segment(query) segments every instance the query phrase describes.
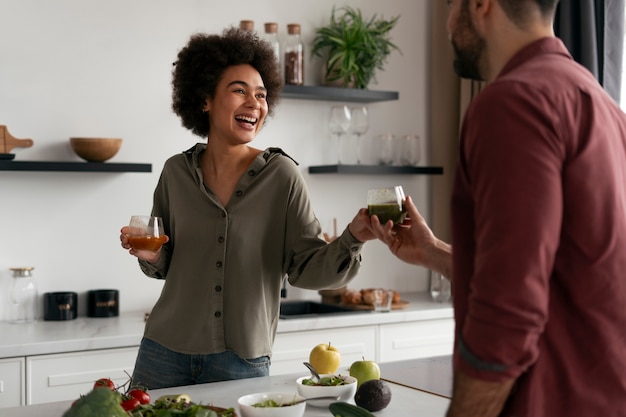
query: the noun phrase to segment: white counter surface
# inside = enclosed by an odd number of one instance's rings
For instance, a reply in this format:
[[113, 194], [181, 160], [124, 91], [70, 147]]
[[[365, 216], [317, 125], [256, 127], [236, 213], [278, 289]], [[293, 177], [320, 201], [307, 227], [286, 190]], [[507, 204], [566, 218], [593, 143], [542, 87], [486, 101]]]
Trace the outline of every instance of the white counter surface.
[[[296, 393], [295, 379], [302, 374], [293, 374], [238, 380], [150, 391], [153, 399], [164, 394], [188, 394], [194, 402], [224, 407], [232, 407], [236, 408], [237, 400], [240, 396], [251, 393], [277, 391], [281, 392]], [[391, 382], [392, 400], [388, 407], [376, 413], [376, 417], [407, 417], [411, 416], [432, 417], [440, 417], [445, 415], [449, 402], [447, 398], [397, 384]], [[15, 417], [61, 417], [64, 411], [70, 407], [71, 401], [59, 402], [12, 408], [2, 409], [3, 415]], [[304, 417], [328, 417], [330, 413], [327, 408], [318, 408], [307, 405]]]
[[[135, 346], [139, 345], [145, 325], [143, 311], [122, 313], [119, 317], [109, 318], [92, 318], [82, 317], [69, 321], [41, 321], [25, 324], [0, 323], [0, 359], [14, 357]], [[297, 319], [281, 319], [278, 324], [277, 333], [369, 325], [395, 323], [453, 317], [451, 303], [437, 303], [432, 301], [427, 293], [403, 293], [401, 298], [409, 302], [408, 307], [386, 313], [365, 312]]]

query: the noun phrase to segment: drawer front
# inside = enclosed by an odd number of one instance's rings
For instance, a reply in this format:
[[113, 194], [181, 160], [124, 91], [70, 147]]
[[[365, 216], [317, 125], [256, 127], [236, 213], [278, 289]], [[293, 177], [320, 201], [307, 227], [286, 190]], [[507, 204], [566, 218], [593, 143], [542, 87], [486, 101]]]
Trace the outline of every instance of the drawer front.
[[25, 405], [25, 358], [0, 359], [0, 408], [15, 407]]
[[270, 371], [271, 375], [275, 375], [300, 372], [304, 375], [309, 374], [308, 370], [304, 367], [303, 362], [308, 361], [311, 350], [318, 344], [329, 343], [337, 348], [341, 355], [341, 363], [339, 371], [346, 373], [346, 371], [354, 361], [360, 360], [364, 357], [371, 360], [375, 360], [376, 342], [376, 336], [377, 330], [375, 326], [363, 326], [365, 327], [345, 328], [287, 333], [277, 333], [273, 349], [272, 363]]
[[135, 347], [99, 350], [71, 353], [34, 356], [26, 357], [28, 387], [27, 392], [27, 405], [75, 399], [91, 390], [95, 381], [100, 378], [110, 378], [115, 382], [116, 386], [124, 384], [132, 374], [139, 346]]
[[439, 356], [448, 355], [452, 354], [454, 338], [454, 319], [436, 319], [409, 323], [381, 325], [380, 334], [380, 361], [385, 362]]

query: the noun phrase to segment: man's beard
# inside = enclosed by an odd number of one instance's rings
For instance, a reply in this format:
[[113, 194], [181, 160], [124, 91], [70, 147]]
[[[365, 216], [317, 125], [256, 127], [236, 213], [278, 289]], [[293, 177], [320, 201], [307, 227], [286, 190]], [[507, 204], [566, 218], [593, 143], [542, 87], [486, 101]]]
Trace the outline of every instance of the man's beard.
[[[480, 37], [472, 23], [467, 9], [467, 5], [464, 5], [458, 19], [458, 23], [457, 36], [452, 38], [451, 42], [454, 50], [455, 56], [453, 64], [455, 73], [460, 77], [482, 81], [486, 78], [481, 72], [480, 63], [483, 52], [485, 49], [485, 40]], [[454, 40], [461, 38], [464, 46], [459, 46], [459, 42]]]

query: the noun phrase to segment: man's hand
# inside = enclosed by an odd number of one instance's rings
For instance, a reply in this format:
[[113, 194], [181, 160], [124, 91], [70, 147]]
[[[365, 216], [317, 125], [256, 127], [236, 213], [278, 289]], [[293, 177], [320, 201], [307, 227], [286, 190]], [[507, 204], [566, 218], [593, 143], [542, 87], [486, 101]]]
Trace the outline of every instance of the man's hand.
[[408, 263], [423, 266], [436, 271], [450, 279], [452, 271], [452, 247], [444, 242], [437, 239], [413, 203], [411, 198], [407, 196], [404, 204], [408, 214], [408, 221], [400, 225], [394, 225], [391, 220], [382, 226], [376, 215], [371, 217], [371, 228], [375, 236], [386, 244], [394, 255]]

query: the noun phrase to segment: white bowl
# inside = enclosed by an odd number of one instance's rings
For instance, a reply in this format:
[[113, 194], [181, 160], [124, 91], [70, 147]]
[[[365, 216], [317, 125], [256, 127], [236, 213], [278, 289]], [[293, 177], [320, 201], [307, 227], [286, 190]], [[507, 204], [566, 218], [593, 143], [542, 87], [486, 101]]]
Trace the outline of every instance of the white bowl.
[[[326, 396], [339, 397], [338, 399], [332, 400], [317, 400], [307, 401], [308, 404], [318, 407], [328, 407], [329, 404], [333, 402], [340, 401], [353, 403], [355, 394], [357, 389], [357, 379], [347, 375], [334, 375], [343, 377], [346, 383], [345, 385], [329, 386], [303, 385], [302, 381], [306, 379], [310, 379], [311, 375], [298, 378], [296, 381], [297, 390], [300, 395], [307, 398]], [[333, 376], [333, 374], [321, 374], [321, 378]]]
[[253, 405], [270, 399], [275, 401], [280, 404], [304, 399], [305, 398], [295, 393], [267, 392], [263, 393], [256, 393], [243, 396], [238, 399], [238, 406], [241, 417], [302, 417], [307, 403], [303, 402], [294, 405], [282, 407], [253, 407]]

